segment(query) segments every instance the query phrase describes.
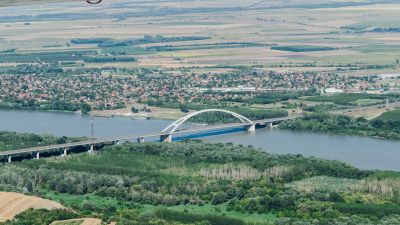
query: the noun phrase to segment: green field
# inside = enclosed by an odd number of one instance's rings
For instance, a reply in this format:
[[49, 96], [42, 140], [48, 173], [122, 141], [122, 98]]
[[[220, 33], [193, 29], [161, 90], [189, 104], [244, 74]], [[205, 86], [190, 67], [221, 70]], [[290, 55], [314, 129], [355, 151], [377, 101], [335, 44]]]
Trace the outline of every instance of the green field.
[[396, 109], [398, 110], [392, 110], [384, 113], [380, 116], [377, 118], [380, 119], [388, 121], [390, 120], [393, 121], [400, 121], [400, 109]]
[[57, 222], [51, 225], [81, 225], [83, 222], [83, 220], [79, 221], [80, 220], [76, 221], [72, 221], [62, 222]]
[[319, 51], [329, 51], [334, 50], [336, 49], [331, 47], [315, 46], [305, 45], [302, 45], [298, 46], [274, 46], [270, 48], [273, 50], [285, 51], [294, 52], [302, 52]]
[[329, 102], [341, 105], [361, 105], [378, 103], [381, 101], [383, 102], [386, 98], [387, 97], [382, 95], [355, 93], [356, 94], [350, 93], [344, 93], [340, 94], [337, 94], [329, 96], [320, 96], [310, 97], [304, 98], [308, 101], [321, 102]]

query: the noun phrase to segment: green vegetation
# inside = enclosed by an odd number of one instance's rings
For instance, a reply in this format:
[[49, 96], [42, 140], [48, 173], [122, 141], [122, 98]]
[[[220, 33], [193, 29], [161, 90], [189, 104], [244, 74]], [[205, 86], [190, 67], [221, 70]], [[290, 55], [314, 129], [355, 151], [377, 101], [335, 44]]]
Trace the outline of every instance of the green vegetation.
[[254, 47], [258, 47], [267, 46], [265, 45], [255, 43], [235, 42], [228, 42], [226, 43], [205, 44], [181, 45], [177, 46], [170, 45], [162, 46], [155, 46], [147, 47], [147, 50], [152, 51], [176, 51], [187, 50], [208, 49], [214, 49], [235, 48], [241, 48]]
[[155, 36], [146, 36], [143, 38], [138, 39], [118, 40], [112, 40], [102, 39], [104, 40], [99, 42], [98, 46], [103, 48], [106, 47], [110, 47], [129, 46], [145, 44], [154, 43], [172, 42], [189, 41], [204, 40], [211, 39], [208, 37], [198, 37], [194, 36], [180, 37], [165, 37], [161, 35], [157, 35]]
[[380, 117], [379, 115], [378, 119], [386, 121], [400, 121], [400, 109], [396, 109], [398, 110], [393, 110], [383, 113]]
[[386, 98], [393, 99], [398, 98], [397, 96], [393, 96], [381, 95], [373, 94], [351, 93], [344, 93], [340, 94], [337, 94], [329, 96], [318, 96], [308, 97], [305, 99], [309, 101], [322, 102], [330, 102], [335, 104], [344, 105], [359, 105], [363, 103], [362, 100], [378, 100], [382, 103], [384, 103], [386, 99]]
[[[252, 147], [236, 146], [232, 144], [208, 144], [197, 141], [176, 143], [144, 143], [138, 144], [128, 143], [103, 148], [97, 155], [78, 154], [65, 158], [53, 158], [27, 161], [0, 166], [0, 190], [30, 193], [60, 202], [75, 211], [66, 214], [64, 218], [78, 218], [91, 217], [100, 218], [105, 222], [115, 221], [119, 224], [151, 224], [155, 221], [159, 224], [223, 224], [258, 225], [307, 224], [311, 221], [318, 225], [329, 224], [342, 224], [338, 222], [348, 220], [358, 224], [376, 224], [389, 219], [398, 222], [398, 196], [395, 191], [399, 184], [399, 175], [395, 173], [364, 171], [352, 167], [341, 162], [312, 158], [306, 158], [299, 155], [278, 155], [266, 153]], [[18, 216], [15, 220], [4, 223], [8, 225], [27, 224], [20, 222], [35, 217], [38, 224], [63, 219], [57, 211], [30, 210]], [[385, 191], [373, 187], [385, 185]], [[44, 216], [36, 216], [40, 212]]]
[[[272, 118], [283, 117], [287, 117], [289, 113], [285, 110], [273, 109], [257, 109], [241, 108], [237, 107], [235, 108], [224, 108], [226, 109], [239, 114], [248, 118], [252, 120], [260, 120]], [[199, 115], [195, 117], [191, 118], [189, 122], [202, 123], [212, 124], [225, 123], [231, 123], [238, 122], [238, 119], [228, 115], [226, 113], [214, 112], [210, 112], [208, 113]]]
[[54, 144], [63, 144], [69, 142], [75, 142], [83, 140], [85, 138], [76, 138], [62, 137], [58, 137], [47, 135], [39, 135], [27, 133], [18, 133], [14, 132], [0, 131], [0, 151], [8, 150], [12, 150], [25, 148], [37, 146], [44, 146]]
[[298, 46], [272, 46], [271, 49], [274, 50], [284, 51], [297, 52], [302, 52], [319, 51], [327, 51], [336, 50], [336, 48], [319, 46], [304, 45], [300, 45]]
[[68, 210], [51, 210], [51, 211], [44, 209], [38, 209], [36, 210], [30, 209], [16, 216], [16, 218], [12, 221], [5, 222], [4, 225], [42, 225], [46, 224], [47, 225], [55, 221], [62, 220], [66, 220], [70, 219], [77, 218], [78, 214], [70, 211]]
[[356, 119], [348, 116], [342, 115], [333, 115], [327, 114], [317, 113], [315, 114], [311, 114], [295, 120], [286, 122], [281, 124], [279, 128], [300, 131], [307, 131], [324, 133], [353, 135], [377, 137], [382, 138], [393, 139], [400, 140], [400, 121], [385, 121], [380, 118], [369, 121], [361, 117]]
[[313, 88], [313, 89], [306, 91], [299, 91], [293, 92], [295, 91], [289, 92], [275, 92], [259, 94], [255, 96], [252, 98], [244, 100], [245, 99], [238, 98], [234, 99], [234, 101], [239, 102], [245, 102], [251, 104], [268, 104], [280, 102], [285, 101], [292, 99], [297, 99], [304, 96], [310, 96], [315, 95], [317, 94], [317, 90]]
[[78, 220], [76, 221], [72, 221], [60, 222], [56, 222], [53, 224], [51, 225], [81, 225], [83, 222], [83, 220]]
[[136, 62], [137, 60], [136, 58], [132, 57], [88, 57], [90, 58], [85, 58], [84, 61], [90, 63], [107, 63], [128, 62]]
[[174, 211], [166, 209], [160, 209], [156, 211], [155, 210], [155, 215], [160, 218], [164, 219], [168, 221], [176, 221], [184, 223], [189, 223], [207, 221], [212, 225], [246, 225], [243, 221], [239, 219], [235, 219], [221, 216], [209, 215], [200, 215], [182, 212]]

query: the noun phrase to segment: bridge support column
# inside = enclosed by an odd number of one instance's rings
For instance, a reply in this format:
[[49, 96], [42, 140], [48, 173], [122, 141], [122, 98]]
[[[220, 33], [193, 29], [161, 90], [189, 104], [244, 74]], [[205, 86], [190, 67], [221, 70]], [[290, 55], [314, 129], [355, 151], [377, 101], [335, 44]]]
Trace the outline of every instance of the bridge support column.
[[40, 154], [41, 153], [37, 152], [35, 154], [35, 159], [40, 159]]
[[12, 162], [12, 157], [13, 156], [9, 155], [7, 157], [7, 162], [10, 163]]
[[245, 127], [245, 130], [249, 132], [255, 132], [256, 130], [256, 125], [254, 124], [250, 125], [249, 125]]
[[268, 129], [272, 129], [273, 127], [273, 123], [268, 123], [267, 126]]
[[143, 143], [145, 141], [143, 137], [139, 137], [138, 139], [137, 137], [137, 143]]
[[162, 142], [168, 142], [168, 143], [172, 142], [172, 135], [170, 134], [164, 134], [166, 135], [161, 135], [160, 140]]
[[63, 157], [67, 156], [68, 152], [68, 148], [65, 148], [63, 151], [62, 157], [63, 155]]
[[94, 151], [94, 145], [92, 144], [91, 143], [88, 153], [93, 153]]

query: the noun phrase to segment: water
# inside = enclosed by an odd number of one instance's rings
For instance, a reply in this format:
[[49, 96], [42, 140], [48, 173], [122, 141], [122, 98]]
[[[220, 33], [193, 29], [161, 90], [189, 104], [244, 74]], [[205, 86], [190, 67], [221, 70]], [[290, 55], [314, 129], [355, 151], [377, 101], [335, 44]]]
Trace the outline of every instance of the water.
[[[205, 140], [211, 142], [231, 142], [246, 145], [252, 145], [273, 153], [288, 153], [301, 154], [307, 156], [314, 156], [329, 159], [337, 159], [363, 169], [372, 169], [393, 170], [400, 171], [400, 142], [363, 137], [332, 135], [299, 132], [285, 131], [276, 129], [272, 130], [264, 129], [259, 129], [255, 134], [243, 132], [224, 134], [213, 136], [204, 137]], [[51, 134], [59, 136], [90, 136], [90, 117], [71, 113], [37, 112], [13, 111], [0, 111], [0, 130], [4, 130], [22, 132], [29, 132], [41, 134]], [[143, 134], [158, 132], [167, 126], [172, 121], [162, 120], [134, 120], [126, 118], [94, 118], [95, 132], [95, 137], [108, 137]]]
[[[90, 121], [90, 116], [71, 113], [49, 112], [12, 111], [0, 111], [0, 130], [35, 133], [40, 134], [50, 134], [58, 136], [91, 136]], [[115, 137], [127, 135], [144, 134], [158, 132], [171, 123], [170, 121], [162, 120], [134, 120], [126, 118], [108, 118], [94, 117], [94, 124], [95, 136], [99, 138], [104, 137]]]

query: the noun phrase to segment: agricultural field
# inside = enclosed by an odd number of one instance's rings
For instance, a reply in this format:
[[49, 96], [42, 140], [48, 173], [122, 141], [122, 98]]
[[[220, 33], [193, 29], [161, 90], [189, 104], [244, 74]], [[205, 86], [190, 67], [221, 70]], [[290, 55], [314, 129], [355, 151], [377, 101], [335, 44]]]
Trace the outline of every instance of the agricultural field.
[[377, 118], [380, 119], [387, 121], [400, 121], [400, 109], [395, 109], [397, 110], [392, 110], [384, 113], [380, 116]]
[[[183, 2], [170, 0], [159, 3], [116, 0], [111, 3], [106, 1], [102, 4], [94, 6], [87, 5], [82, 1], [46, 5], [41, 3], [37, 7], [17, 6], [0, 8], [0, 29], [5, 31], [0, 41], [0, 61], [5, 58], [12, 62], [21, 63], [21, 58], [30, 62], [39, 60], [46, 61], [46, 57], [35, 56], [30, 54], [58, 54], [54, 59], [80, 62], [78, 66], [91, 67], [114, 66], [121, 68], [154, 67], [169, 68], [204, 68], [205, 72], [219, 67], [256, 66], [274, 69], [278, 66], [292, 70], [304, 70], [311, 69], [324, 72], [340, 69], [338, 72], [348, 75], [387, 73], [395, 72], [398, 67], [397, 59], [400, 52], [400, 34], [394, 30], [387, 31], [383, 29], [400, 27], [398, 11], [400, 6], [392, 1], [376, 1], [372, 0], [360, 1], [337, 1], [333, 3], [320, 4], [315, 1], [296, 1], [289, 4], [284, 1], [265, 2], [232, 0], [228, 6], [219, 2], [211, 1], [194, 1]], [[144, 36], [177, 37], [167, 40], [141, 42]], [[87, 53], [82, 57], [74, 52], [96, 52], [97, 56]], [[28, 54], [35, 57], [30, 59], [19, 55]], [[11, 5], [10, 2], [2, 2], [3, 6]], [[73, 42], [79, 38], [84, 42]], [[15, 54], [19, 59], [12, 60]], [[94, 60], [105, 63], [93, 63]]]
[[0, 192], [0, 223], [14, 218], [16, 215], [21, 213], [29, 209], [49, 209], [47, 210], [56, 209], [64, 209], [64, 207], [59, 203], [40, 198], [33, 196], [29, 196], [18, 193], [8, 192]]
[[325, 103], [327, 102], [336, 104], [341, 105], [350, 105], [359, 106], [372, 105], [381, 103], [381, 104], [385, 102], [388, 97], [383, 95], [368, 94], [346, 93], [341, 93], [343, 94], [338, 94], [321, 96], [309, 97], [305, 98], [305, 100], [315, 102], [320, 102]]

